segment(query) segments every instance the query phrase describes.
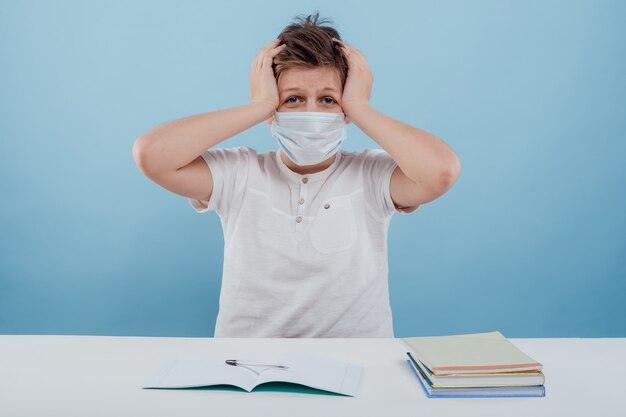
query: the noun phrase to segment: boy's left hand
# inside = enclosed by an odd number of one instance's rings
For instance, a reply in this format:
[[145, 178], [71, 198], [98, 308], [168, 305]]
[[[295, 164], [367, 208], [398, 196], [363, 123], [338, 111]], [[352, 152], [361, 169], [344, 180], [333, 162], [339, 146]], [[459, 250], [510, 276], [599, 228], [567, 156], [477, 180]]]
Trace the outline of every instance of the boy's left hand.
[[341, 106], [345, 114], [349, 115], [351, 109], [363, 105], [369, 106], [369, 102], [373, 81], [373, 75], [366, 59], [362, 53], [357, 49], [333, 37], [334, 41], [340, 44], [348, 63], [349, 68], [342, 95]]

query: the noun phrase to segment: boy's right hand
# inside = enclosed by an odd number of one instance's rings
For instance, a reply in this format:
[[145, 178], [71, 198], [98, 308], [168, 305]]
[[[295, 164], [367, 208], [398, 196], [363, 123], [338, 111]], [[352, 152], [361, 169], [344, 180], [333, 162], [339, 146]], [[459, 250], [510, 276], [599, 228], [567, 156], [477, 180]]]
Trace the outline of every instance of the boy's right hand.
[[260, 49], [253, 61], [249, 77], [251, 102], [269, 107], [273, 111], [279, 107], [279, 98], [277, 82], [272, 68], [273, 58], [285, 48], [285, 44], [277, 46], [280, 41], [279, 39], [275, 39], [267, 45]]

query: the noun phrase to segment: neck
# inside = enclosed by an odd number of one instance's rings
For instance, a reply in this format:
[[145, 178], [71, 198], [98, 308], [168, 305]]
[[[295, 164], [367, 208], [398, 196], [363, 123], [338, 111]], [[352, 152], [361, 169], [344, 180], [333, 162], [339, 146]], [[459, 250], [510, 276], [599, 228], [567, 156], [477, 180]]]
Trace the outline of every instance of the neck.
[[336, 160], [337, 154], [335, 154], [326, 160], [314, 165], [300, 166], [296, 164], [287, 157], [285, 156], [283, 152], [280, 152], [280, 156], [282, 160], [289, 169], [297, 173], [302, 175], [306, 174], [310, 174], [322, 171], [327, 168]]

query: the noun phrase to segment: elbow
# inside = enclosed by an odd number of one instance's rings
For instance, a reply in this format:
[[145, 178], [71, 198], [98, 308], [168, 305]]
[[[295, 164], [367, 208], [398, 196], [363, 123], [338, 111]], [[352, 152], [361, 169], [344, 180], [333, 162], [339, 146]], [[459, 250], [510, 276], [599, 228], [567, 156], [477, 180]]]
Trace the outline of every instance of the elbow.
[[450, 160], [446, 162], [442, 168], [440, 175], [440, 182], [443, 192], [448, 191], [455, 183], [460, 175], [461, 169], [461, 165], [460, 160], [453, 152], [450, 159]]
[[134, 141], [132, 148], [132, 153], [133, 159], [135, 163], [142, 173], [147, 176], [150, 176], [151, 169], [150, 166], [149, 147], [148, 145], [149, 143], [146, 137], [141, 136]]

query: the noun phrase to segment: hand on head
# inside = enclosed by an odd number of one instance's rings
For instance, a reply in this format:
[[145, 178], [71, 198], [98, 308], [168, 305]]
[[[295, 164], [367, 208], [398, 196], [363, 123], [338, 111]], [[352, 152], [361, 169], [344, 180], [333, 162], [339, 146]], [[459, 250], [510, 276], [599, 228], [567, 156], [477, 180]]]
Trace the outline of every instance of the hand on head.
[[348, 62], [348, 75], [344, 86], [342, 100], [342, 106], [347, 116], [351, 108], [362, 105], [369, 105], [373, 81], [373, 75], [367, 60], [363, 54], [357, 49], [336, 38], [331, 38], [336, 42], [340, 44], [343, 52]]
[[253, 60], [249, 76], [251, 102], [261, 103], [274, 110], [279, 106], [279, 97], [277, 84], [272, 66], [273, 58], [283, 50], [286, 46], [285, 44], [279, 45], [280, 39], [275, 39], [264, 47], [261, 48]]

